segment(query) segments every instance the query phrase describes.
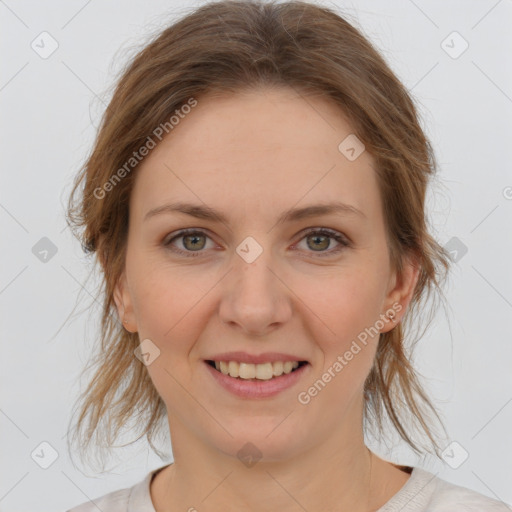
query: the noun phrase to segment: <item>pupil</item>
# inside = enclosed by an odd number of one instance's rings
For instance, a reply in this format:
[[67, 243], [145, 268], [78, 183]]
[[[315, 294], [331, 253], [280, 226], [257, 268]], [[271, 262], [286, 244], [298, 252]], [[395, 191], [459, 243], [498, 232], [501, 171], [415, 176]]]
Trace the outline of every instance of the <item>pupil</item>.
[[[197, 245], [197, 240], [202, 237], [201, 236], [195, 235], [188, 235], [184, 237], [184, 244], [187, 249], [195, 249], [199, 248], [200, 249], [202, 248], [204, 244], [202, 246], [201, 244]], [[190, 247], [187, 247], [187, 242], [191, 240], [195, 240], [194, 241]]]
[[[315, 242], [313, 243], [318, 243], [319, 238], [320, 240], [320, 245], [323, 238], [324, 242], [323, 246], [320, 246], [316, 245], [316, 248], [326, 249], [329, 245], [329, 241], [328, 237], [320, 235], [317, 235], [312, 237]], [[327, 243], [327, 244], [325, 243], [326, 241]]]

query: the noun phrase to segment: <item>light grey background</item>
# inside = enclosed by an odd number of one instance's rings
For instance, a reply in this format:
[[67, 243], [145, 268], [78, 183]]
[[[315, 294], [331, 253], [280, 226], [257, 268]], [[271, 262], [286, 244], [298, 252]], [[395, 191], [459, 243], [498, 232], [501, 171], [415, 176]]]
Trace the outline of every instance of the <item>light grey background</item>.
[[[3, 51], [0, 79], [1, 155], [0, 219], [3, 245], [0, 284], [2, 339], [0, 414], [1, 450], [0, 511], [62, 510], [110, 491], [135, 484], [153, 469], [165, 464], [142, 444], [121, 454], [115, 474], [85, 476], [71, 465], [66, 449], [65, 436], [71, 410], [80, 389], [79, 374], [99, 326], [99, 307], [90, 314], [82, 311], [94, 292], [94, 282], [85, 282], [89, 269], [86, 258], [66, 227], [63, 214], [72, 180], [91, 146], [115, 74], [155, 31], [202, 2], [152, 1], [0, 1], [0, 35]], [[450, 437], [469, 453], [468, 459], [456, 469], [431, 459], [419, 461], [402, 445], [389, 454], [373, 444], [375, 451], [397, 462], [421, 465], [443, 478], [512, 504], [512, 379], [511, 375], [512, 261], [511, 221], [512, 217], [512, 65], [512, 2], [508, 0], [449, 1], [442, 0], [344, 1], [331, 2], [358, 19], [360, 28], [377, 46], [418, 101], [425, 128], [437, 151], [442, 185], [433, 189], [428, 199], [435, 236], [444, 245], [454, 237], [469, 250], [456, 264], [446, 292], [450, 306], [448, 320], [441, 308], [431, 329], [416, 349], [416, 364], [445, 420]], [[42, 442], [48, 442], [60, 455], [48, 469], [43, 469], [30, 457], [34, 450], [49, 454]], [[30, 47], [33, 40], [43, 52], [40, 33], [46, 31], [59, 43], [56, 52], [44, 59]], [[45, 236], [57, 247], [57, 253], [42, 263], [31, 250]], [[462, 47], [455, 30], [470, 44], [465, 53], [452, 58]], [[85, 284], [78, 310], [71, 316], [79, 292]]]

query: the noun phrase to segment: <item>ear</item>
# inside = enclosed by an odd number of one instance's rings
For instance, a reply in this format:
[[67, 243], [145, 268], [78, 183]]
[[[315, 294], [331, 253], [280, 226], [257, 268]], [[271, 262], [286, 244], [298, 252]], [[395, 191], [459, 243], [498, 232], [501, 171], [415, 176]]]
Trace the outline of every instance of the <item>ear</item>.
[[385, 309], [382, 313], [381, 318], [385, 317], [386, 321], [385, 326], [380, 330], [381, 334], [392, 330], [401, 320], [405, 314], [408, 307], [413, 296], [420, 273], [420, 269], [417, 258], [411, 254], [404, 258], [404, 262], [401, 275], [397, 275], [397, 271], [393, 271], [390, 280], [389, 288], [383, 305]]
[[120, 321], [125, 329], [131, 332], [137, 332], [137, 326], [132, 303], [131, 297], [127, 283], [125, 271], [124, 270], [114, 289], [113, 296]]

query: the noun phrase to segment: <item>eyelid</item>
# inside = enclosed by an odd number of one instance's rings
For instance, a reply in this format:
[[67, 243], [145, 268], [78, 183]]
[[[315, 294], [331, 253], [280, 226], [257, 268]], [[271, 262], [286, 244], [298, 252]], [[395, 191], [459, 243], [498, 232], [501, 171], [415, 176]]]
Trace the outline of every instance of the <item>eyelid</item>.
[[333, 229], [320, 226], [312, 227], [308, 228], [298, 233], [302, 238], [310, 233], [323, 232], [334, 238], [338, 237], [342, 239], [347, 245], [352, 243], [351, 239], [347, 235], [340, 231]]
[[299, 233], [300, 239], [292, 246], [296, 246], [310, 234], [320, 234], [320, 236], [326, 236], [334, 240], [338, 243], [338, 247], [325, 251], [316, 252], [314, 251], [307, 251], [308, 253], [320, 258], [325, 257], [325, 258], [337, 256], [346, 249], [352, 247], [352, 241], [343, 233], [334, 229], [318, 226], [307, 228]]
[[[337, 255], [345, 249], [352, 246], [352, 241], [342, 232], [329, 228], [321, 226], [307, 228], [298, 233], [299, 239], [291, 246], [294, 247], [310, 234], [320, 234], [320, 236], [326, 236], [336, 241], [339, 245], [337, 248], [315, 253], [315, 251], [306, 251], [318, 257], [327, 257]], [[186, 251], [182, 249], [171, 247], [171, 243], [175, 240], [189, 235], [200, 234], [205, 236], [213, 241], [213, 239], [210, 235], [208, 230], [204, 228], [185, 228], [174, 232], [165, 237], [162, 243], [166, 248], [179, 255], [182, 254], [186, 257], [194, 257], [202, 255], [206, 250], [190, 251]]]
[[[169, 247], [172, 241], [176, 240], [177, 238], [181, 238], [190, 235], [200, 234], [205, 236], [213, 241], [213, 239], [210, 235], [210, 233], [207, 229], [201, 228], [186, 228], [175, 231], [164, 237], [162, 243], [165, 247]], [[182, 249], [175, 249], [175, 252], [185, 252], [193, 254], [195, 251], [185, 251]], [[203, 250], [199, 251], [196, 251], [197, 253], [204, 252]]]

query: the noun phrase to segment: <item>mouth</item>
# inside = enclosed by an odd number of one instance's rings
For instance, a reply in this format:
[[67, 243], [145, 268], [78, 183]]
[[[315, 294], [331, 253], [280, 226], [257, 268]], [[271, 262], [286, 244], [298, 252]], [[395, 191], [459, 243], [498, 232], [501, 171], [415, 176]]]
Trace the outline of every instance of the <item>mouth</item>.
[[276, 361], [259, 364], [239, 363], [235, 361], [223, 361], [205, 360], [205, 368], [217, 384], [222, 388], [239, 398], [246, 399], [268, 399], [296, 386], [303, 379], [308, 375], [311, 365], [308, 361]]
[[308, 361], [288, 361], [284, 362], [280, 361], [263, 363], [262, 364], [240, 363], [233, 361], [223, 361], [205, 360], [206, 363], [220, 373], [235, 379], [246, 381], [265, 381], [272, 380], [291, 373], [295, 372], [304, 366], [309, 364]]

